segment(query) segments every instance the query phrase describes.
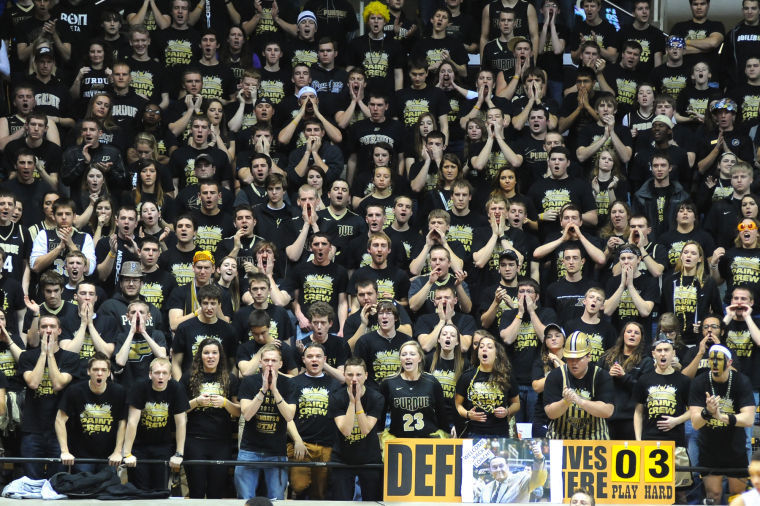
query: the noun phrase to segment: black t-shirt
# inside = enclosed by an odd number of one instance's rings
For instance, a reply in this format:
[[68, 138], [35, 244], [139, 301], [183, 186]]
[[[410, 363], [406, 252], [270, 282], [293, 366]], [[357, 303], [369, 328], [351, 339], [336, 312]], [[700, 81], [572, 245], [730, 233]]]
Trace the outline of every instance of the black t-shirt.
[[[760, 293], [760, 255], [760, 249], [756, 248], [751, 249], [737, 248], [727, 249], [724, 255], [720, 258], [718, 266], [720, 275], [726, 282], [726, 290], [724, 302], [730, 304], [731, 294], [734, 288], [739, 285], [751, 288], [754, 293]], [[757, 313], [759, 297], [755, 296], [755, 303], [753, 306], [753, 313]]]
[[[445, 402], [447, 419], [450, 426], [457, 425], [461, 425], [462, 420], [457, 411], [455, 404], [456, 386], [458, 378], [456, 371], [455, 359], [445, 359], [440, 356], [433, 369], [432, 362], [435, 351], [426, 354], [425, 369], [437, 379], [442, 388]], [[469, 361], [463, 353], [461, 370], [459, 376], [469, 368]]]
[[[571, 202], [577, 205], [582, 213], [596, 209], [596, 205], [590, 185], [582, 179], [568, 177], [564, 179], [543, 178], [536, 181], [528, 191], [528, 196], [532, 201], [537, 211], [541, 213], [551, 210], [559, 212], [564, 205]], [[559, 219], [555, 222], [541, 222], [540, 226], [543, 236], [560, 231]]]
[[639, 378], [634, 388], [633, 397], [636, 403], [644, 405], [642, 415], [643, 423], [642, 440], [674, 440], [677, 447], [686, 447], [684, 423], [668, 431], [663, 431], [658, 428], [657, 423], [663, 416], [674, 417], [681, 416], [688, 408], [688, 402], [690, 379], [679, 372], [674, 372], [670, 374], [660, 374], [653, 372], [643, 375]]
[[578, 282], [570, 282], [564, 277], [547, 286], [544, 302], [546, 307], [554, 309], [558, 317], [558, 321], [561, 325], [565, 325], [565, 322], [572, 319], [580, 318], [584, 311], [584, 307], [582, 303], [587, 290], [592, 287], [600, 287], [599, 283], [589, 278], [583, 277]]
[[399, 371], [400, 364], [399, 351], [401, 346], [407, 341], [412, 340], [412, 337], [406, 334], [397, 332], [394, 337], [390, 340], [382, 336], [376, 331], [372, 331], [360, 337], [356, 343], [354, 349], [353, 356], [362, 358], [366, 364], [368, 376], [368, 380], [377, 384]]
[[291, 91], [292, 86], [290, 69], [281, 68], [277, 71], [270, 71], [263, 68], [260, 71], [262, 76], [258, 92], [257, 93], [257, 98], [268, 98], [276, 107]]
[[119, 423], [127, 418], [126, 390], [118, 384], [109, 383], [103, 393], [97, 394], [90, 389], [89, 382], [82, 382], [72, 386], [63, 393], [59, 409], [68, 415], [67, 431], [69, 450], [75, 456], [87, 458], [107, 458], [114, 450], [119, 429]]
[[6, 328], [12, 334], [20, 333], [21, 329], [18, 328], [18, 319], [16, 316], [16, 311], [25, 310], [24, 293], [21, 284], [15, 279], [4, 276], [0, 278], [0, 306], [6, 316]]
[[[698, 443], [700, 451], [700, 457], [698, 465], [712, 465], [717, 464], [724, 467], [743, 466], [746, 462], [746, 452], [745, 448], [746, 440], [744, 428], [734, 426], [730, 426], [712, 417], [698, 432]], [[706, 407], [706, 393], [716, 396], [720, 396], [719, 408], [724, 414], [740, 414], [741, 408], [749, 406], [755, 407], [753, 392], [751, 382], [744, 374], [734, 371], [730, 371], [730, 381], [723, 382], [711, 381], [712, 373], [708, 371], [699, 375], [692, 381], [688, 403], [690, 407]]]
[[[538, 355], [541, 342], [531, 322], [530, 315], [525, 311], [516, 337], [512, 344], [506, 345], [507, 352], [512, 365], [514, 377], [518, 385], [530, 385], [532, 380], [531, 375], [532, 364]], [[557, 322], [557, 315], [553, 309], [545, 307], [540, 307], [535, 310], [539, 319], [544, 324]], [[510, 326], [517, 316], [517, 309], [510, 309], [502, 314], [499, 325], [500, 332]]]
[[[0, 381], [5, 381], [6, 385], [3, 388], [13, 392], [21, 393], [26, 385], [19, 372], [19, 367], [10, 350], [10, 347], [5, 343], [0, 343], [0, 377]], [[18, 333], [10, 333], [11, 341], [18, 346], [23, 352], [25, 349], [25, 344]]]
[[[286, 456], [286, 423], [277, 406], [272, 393], [269, 389], [258, 411], [251, 419], [245, 422], [240, 447], [243, 450], [278, 456]], [[261, 373], [251, 376], [245, 377], [241, 383], [239, 396], [241, 400], [252, 400], [262, 388], [263, 384]], [[292, 384], [292, 379], [280, 374], [277, 380], [277, 388], [284, 402], [288, 404], [295, 404], [294, 390]]]
[[612, 88], [615, 93], [618, 104], [617, 117], [621, 117], [635, 108], [637, 101], [637, 85], [642, 82], [644, 74], [641, 73], [638, 68], [634, 69], [626, 69], [617, 64], [605, 66], [603, 73], [608, 85]]
[[650, 75], [650, 78], [657, 93], [661, 93], [669, 95], [678, 101], [682, 91], [685, 89], [690, 80], [691, 73], [691, 69], [683, 64], [676, 67], [670, 67], [665, 63], [654, 68]]
[[[723, 23], [716, 21], [706, 20], [702, 23], [697, 23], [692, 19], [675, 23], [670, 31], [670, 35], [684, 38], [686, 41], [693, 40], [702, 40], [708, 37], [713, 33], [725, 34], [725, 29]], [[706, 61], [709, 65], [712, 72], [712, 80], [717, 81], [720, 74], [719, 70], [719, 46], [706, 53], [684, 54], [684, 64], [689, 68], [700, 61]]]
[[[610, 317], [614, 326], [620, 329], [629, 321], [636, 321], [642, 324], [645, 330], [651, 329], [651, 314], [645, 318], [641, 316], [632, 299], [628, 289], [626, 287], [621, 296], [620, 301], [615, 311]], [[641, 275], [634, 278], [633, 282], [634, 286], [644, 301], [656, 303], [659, 299], [660, 295], [658, 280], [648, 276]], [[620, 285], [621, 280], [621, 276], [617, 275], [608, 280], [605, 287], [605, 293], [609, 296], [615, 292]]]
[[725, 334], [725, 345], [732, 353], [733, 361], [732, 366], [737, 370], [745, 375], [751, 380], [753, 387], [757, 386], [760, 387], [760, 372], [754, 366], [758, 352], [758, 347], [751, 336], [747, 325], [745, 321], [732, 319], [726, 327]]
[[331, 244], [335, 246], [340, 257], [348, 256], [347, 248], [350, 241], [356, 237], [362, 236], [366, 230], [366, 222], [358, 215], [352, 211], [347, 209], [345, 213], [339, 218], [331, 212], [330, 208], [326, 208], [317, 212], [319, 231], [329, 235]]
[[480, 422], [473, 420], [469, 421], [468, 431], [480, 435], [491, 435], [503, 437], [509, 437], [509, 417], [498, 418], [492, 413], [496, 407], [508, 407], [513, 399], [519, 395], [517, 382], [513, 374], [509, 379], [509, 389], [506, 393], [497, 385], [491, 381], [491, 373], [481, 371], [479, 367], [473, 367], [463, 373], [456, 384], [456, 394], [464, 397], [463, 406], [468, 411], [474, 408], [487, 414], [486, 422]]
[[371, 39], [368, 34], [355, 39], [345, 48], [346, 52], [344, 56], [346, 64], [364, 68], [367, 75], [368, 90], [379, 90], [391, 95], [394, 91], [394, 69], [401, 69], [404, 65], [405, 54], [399, 42], [393, 39], [393, 35], [384, 35], [383, 39], [377, 40]]
[[389, 377], [380, 385], [380, 389], [385, 398], [386, 408], [390, 415], [390, 424], [387, 428], [391, 434], [397, 437], [414, 438], [425, 438], [429, 437], [438, 430], [448, 431], [449, 427], [443, 391], [437, 379], [429, 373], [422, 373], [419, 379], [413, 381], [403, 378], [400, 374]]
[[696, 228], [687, 233], [678, 232], [676, 229], [666, 232], [659, 236], [657, 242], [661, 244], [665, 247], [667, 254], [668, 266], [674, 268], [684, 246], [687, 241], [697, 241], [702, 247], [705, 257], [711, 257], [715, 248], [715, 244], [712, 236], [703, 230]]
[[338, 312], [339, 295], [347, 292], [348, 275], [346, 271], [342, 266], [332, 263], [325, 266], [319, 266], [311, 262], [304, 262], [294, 268], [291, 274], [291, 285], [299, 290], [299, 303], [305, 315], [309, 307], [313, 302], [320, 301], [327, 302]]
[[[140, 291], [140, 295], [145, 301], [150, 303], [160, 310], [165, 309], [164, 304], [168, 301], [168, 297], [177, 286], [176, 280], [170, 272], [159, 268], [152, 272], [144, 274], [143, 283]], [[168, 322], [168, 317], [164, 319]]]
[[[367, 435], [362, 433], [355, 416], [354, 424], [351, 434], [347, 437], [342, 434], [333, 423], [333, 429], [336, 433], [335, 442], [331, 456], [331, 461], [352, 464], [360, 464], [381, 463], [381, 455], [376, 433], [371, 430]], [[367, 387], [360, 399], [361, 405], [367, 416], [381, 420], [384, 408], [385, 400], [381, 393], [373, 388]], [[349, 405], [349, 398], [346, 388], [339, 388], [330, 393], [329, 404], [329, 415], [334, 419], [341, 416], [345, 416]]]
[[335, 440], [335, 432], [332, 421], [329, 415], [329, 398], [331, 392], [341, 386], [337, 380], [325, 374], [319, 377], [312, 377], [304, 373], [292, 378], [291, 384], [293, 399], [296, 405], [296, 411], [294, 417], [294, 421], [299, 434], [304, 441], [308, 443], [331, 447]]
[[407, 298], [410, 286], [408, 275], [396, 267], [389, 264], [385, 269], [375, 269], [369, 266], [361, 267], [354, 272], [348, 284], [347, 293], [352, 295], [356, 295], [356, 289], [357, 283], [363, 280], [372, 280], [376, 281], [378, 288], [378, 298], [385, 298], [384, 294], [390, 294], [390, 298], [397, 300]]
[[599, 47], [603, 49], [619, 47], [620, 37], [614, 26], [608, 21], [602, 18], [598, 25], [592, 26], [585, 22], [576, 23], [573, 33], [570, 38], [569, 50], [574, 51], [579, 47], [581, 42], [588, 40], [595, 41]]
[[[544, 387], [544, 407], [559, 401], [563, 398], [563, 391], [565, 387], [573, 389], [581, 398], [612, 404], [614, 400], [614, 387], [608, 372], [590, 363], [587, 372], [582, 379], [575, 378], [565, 366], [552, 370], [548, 375]], [[550, 421], [547, 437], [566, 439], [609, 439], [606, 421], [598, 417], [594, 417], [576, 405], [571, 405], [563, 415], [556, 419]]]
[[[226, 408], [209, 406], [205, 407], [199, 406], [188, 412], [187, 421], [187, 435], [195, 438], [226, 441], [230, 441], [236, 425], [232, 423], [232, 418]], [[188, 372], [183, 374], [180, 381], [185, 389], [189, 400], [203, 394], [223, 396], [228, 399], [238, 398], [238, 390], [241, 385], [236, 375], [229, 374], [228, 388], [226, 394], [218, 374], [212, 373], [200, 372], [198, 392], [194, 393], [191, 389], [191, 374]]]
[[175, 415], [188, 411], [190, 407], [185, 389], [177, 380], [170, 379], [163, 391], [153, 390], [152, 383], [148, 378], [134, 385], [129, 392], [129, 406], [141, 410], [141, 415], [138, 423], [135, 441], [135, 446], [169, 445], [173, 440], [172, 435]]
[[201, 38], [199, 33], [195, 29], [191, 28], [184, 30], [179, 30], [170, 26], [162, 30], [157, 30], [154, 36], [152, 36], [152, 43], [159, 57], [159, 61], [168, 69], [182, 69], [199, 59]]
[[[347, 358], [351, 357], [351, 350], [346, 339], [341, 338], [335, 334], [329, 333], [325, 342], [320, 343], [325, 349], [325, 358], [327, 364], [335, 368], [339, 367], [344, 365]], [[299, 341], [305, 347], [313, 342], [313, 334], [309, 334], [304, 338]], [[303, 362], [301, 353], [294, 349], [295, 357], [300, 366]]]
[[221, 211], [214, 215], [208, 215], [200, 212], [192, 213], [198, 225], [196, 231], [195, 243], [198, 248], [214, 253], [219, 243], [225, 238], [235, 234], [235, 230], [232, 216]]
[[603, 354], [615, 344], [618, 336], [618, 332], [604, 315], [600, 314], [600, 322], [597, 324], [590, 324], [583, 321], [579, 318], [567, 321], [563, 325], [567, 332], [580, 331], [586, 335], [591, 349], [589, 354], [591, 359], [591, 364], [600, 359]]
[[219, 63], [212, 65], [207, 65], [196, 61], [196, 65], [202, 76], [202, 87], [201, 94], [205, 99], [228, 100], [231, 94], [236, 91], [236, 86], [237, 82], [229, 66]]
[[[26, 392], [24, 404], [22, 431], [26, 433], [40, 433], [52, 431], [61, 392], [54, 391], [47, 364], [43, 373], [42, 379], [37, 389], [26, 388]], [[79, 360], [77, 354], [64, 350], [60, 350], [55, 353], [56, 364], [60, 372], [74, 375], [79, 368]], [[25, 372], [34, 370], [41, 351], [39, 347], [22, 352], [19, 358], [18, 371], [22, 378]]]
[[181, 251], [175, 248], [169, 249], [161, 254], [159, 258], [159, 269], [169, 272], [173, 275], [178, 286], [182, 286], [191, 282], [194, 277], [193, 264], [192, 262], [194, 255], [199, 250], [196, 246], [193, 250], [186, 252]]
[[[130, 68], [131, 81], [130, 86], [136, 93], [148, 99], [151, 103], [158, 104], [161, 100], [161, 94], [168, 91], [167, 86], [161, 81], [164, 74], [164, 67], [156, 60], [152, 58], [146, 61], [139, 61], [130, 56], [126, 60]], [[148, 9], [149, 12], [152, 16], [152, 11]]]
[[206, 338], [211, 338], [222, 344], [227, 357], [234, 357], [237, 340], [231, 325], [223, 320], [219, 319], [213, 324], [202, 323], [197, 316], [179, 324], [175, 332], [172, 344], [172, 350], [175, 354], [179, 353], [183, 354], [181, 369], [184, 372], [189, 370], [192, 366], [193, 358], [198, 349], [198, 345]]
[[396, 92], [397, 112], [395, 116], [397, 116], [409, 133], [423, 113], [430, 112], [436, 119], [449, 113], [450, 108], [448, 100], [442, 90], [435, 87], [427, 86], [422, 89], [405, 88]]

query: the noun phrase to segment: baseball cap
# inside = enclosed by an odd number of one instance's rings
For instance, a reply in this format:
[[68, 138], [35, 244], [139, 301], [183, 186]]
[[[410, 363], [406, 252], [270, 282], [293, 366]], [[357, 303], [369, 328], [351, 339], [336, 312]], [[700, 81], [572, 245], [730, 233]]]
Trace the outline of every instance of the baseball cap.
[[566, 335], [564, 330], [559, 324], [552, 322], [550, 323], [549, 323], [545, 326], [544, 335], [552, 328], [557, 329], [562, 335], [564, 338]]

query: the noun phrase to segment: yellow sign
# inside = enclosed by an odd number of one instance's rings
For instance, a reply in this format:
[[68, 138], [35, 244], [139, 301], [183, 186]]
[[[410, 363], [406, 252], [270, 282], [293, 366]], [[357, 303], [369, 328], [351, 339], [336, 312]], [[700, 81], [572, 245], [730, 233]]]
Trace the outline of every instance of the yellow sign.
[[563, 445], [563, 481], [565, 502], [569, 502], [570, 492], [579, 488], [585, 488], [594, 494], [596, 501], [603, 503], [641, 504], [673, 504], [675, 500], [675, 475], [674, 442], [634, 441], [578, 441], [564, 440]]
[[443, 502], [461, 502], [461, 495], [460, 491], [462, 471], [462, 440], [452, 439], [395, 439], [386, 441], [384, 471], [384, 501]]

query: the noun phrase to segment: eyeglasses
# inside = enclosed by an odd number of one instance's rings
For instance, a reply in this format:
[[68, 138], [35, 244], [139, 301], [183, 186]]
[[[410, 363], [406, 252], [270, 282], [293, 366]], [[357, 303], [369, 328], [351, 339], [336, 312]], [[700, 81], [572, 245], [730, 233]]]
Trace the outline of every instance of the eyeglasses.
[[705, 329], [711, 329], [716, 330], [720, 328], [720, 325], [718, 324], [703, 324], [702, 328], [703, 327]]
[[743, 222], [738, 224], [737, 229], [739, 232], [757, 230], [757, 226], [755, 222], [752, 222], [746, 223]]
[[158, 114], [162, 111], [159, 109], [145, 109], [146, 114], [147, 113], [151, 113]]

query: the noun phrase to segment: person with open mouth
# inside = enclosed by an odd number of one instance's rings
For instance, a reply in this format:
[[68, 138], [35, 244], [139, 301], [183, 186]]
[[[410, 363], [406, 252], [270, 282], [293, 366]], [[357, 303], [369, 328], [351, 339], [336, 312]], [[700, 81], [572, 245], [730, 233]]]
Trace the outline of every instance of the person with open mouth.
[[729, 494], [734, 495], [743, 492], [746, 488], [746, 470], [735, 474], [724, 470], [734, 468], [744, 468], [748, 463], [745, 428], [752, 427], [754, 422], [755, 406], [751, 382], [749, 378], [732, 367], [734, 355], [729, 349], [720, 344], [713, 344], [708, 351], [709, 372], [699, 375], [692, 381], [688, 401], [691, 422], [696, 431], [699, 454], [697, 465], [719, 470], [720, 474], [702, 475], [706, 498], [714, 504], [719, 504], [723, 493], [723, 478], [727, 477]]
[[[651, 353], [654, 360], [654, 371], [641, 376], [633, 390], [633, 398], [636, 403], [634, 414], [634, 425], [636, 440], [666, 441], [673, 440], [676, 446], [675, 453], [676, 465], [691, 466], [687, 449], [684, 423], [690, 419], [688, 403], [689, 379], [673, 367], [676, 357], [676, 343], [665, 334], [661, 334], [651, 347]], [[692, 484], [691, 473], [676, 472], [676, 487], [684, 487]], [[676, 503], [686, 503], [685, 489], [677, 489], [676, 493], [679, 497]]]
[[436, 378], [442, 386], [447, 410], [446, 414], [449, 422], [449, 432], [454, 438], [464, 430], [464, 422], [458, 415], [454, 401], [456, 384], [464, 371], [469, 368], [469, 360], [462, 349], [459, 330], [454, 324], [445, 324], [439, 331], [435, 350], [425, 356], [426, 370]]
[[122, 461], [122, 453], [127, 414], [126, 409], [126, 390], [121, 386], [108, 381], [111, 375], [110, 361], [106, 355], [97, 351], [89, 361], [87, 371], [90, 381], [77, 383], [66, 390], [61, 400], [55, 420], [55, 431], [61, 450], [60, 458], [64, 466], [72, 466], [72, 472], [98, 472], [106, 464], [89, 464], [77, 463], [75, 456], [82, 458], [106, 459], [116, 475], [116, 468]]
[[380, 385], [380, 389], [386, 400], [386, 407], [390, 416], [390, 422], [380, 437], [381, 442], [395, 438], [428, 438], [432, 437], [443, 438], [448, 437], [449, 429], [444, 393], [438, 380], [431, 374], [424, 372], [424, 352], [417, 341], [406, 341], [399, 350], [400, 370], [394, 375], [384, 380]]
[[520, 410], [520, 402], [517, 385], [512, 374], [512, 366], [504, 348], [492, 335], [487, 334], [480, 339], [477, 350], [478, 366], [467, 371], [459, 378], [456, 387], [455, 403], [458, 414], [467, 421], [463, 437], [473, 438], [497, 436], [502, 437], [516, 437], [512, 416]]

